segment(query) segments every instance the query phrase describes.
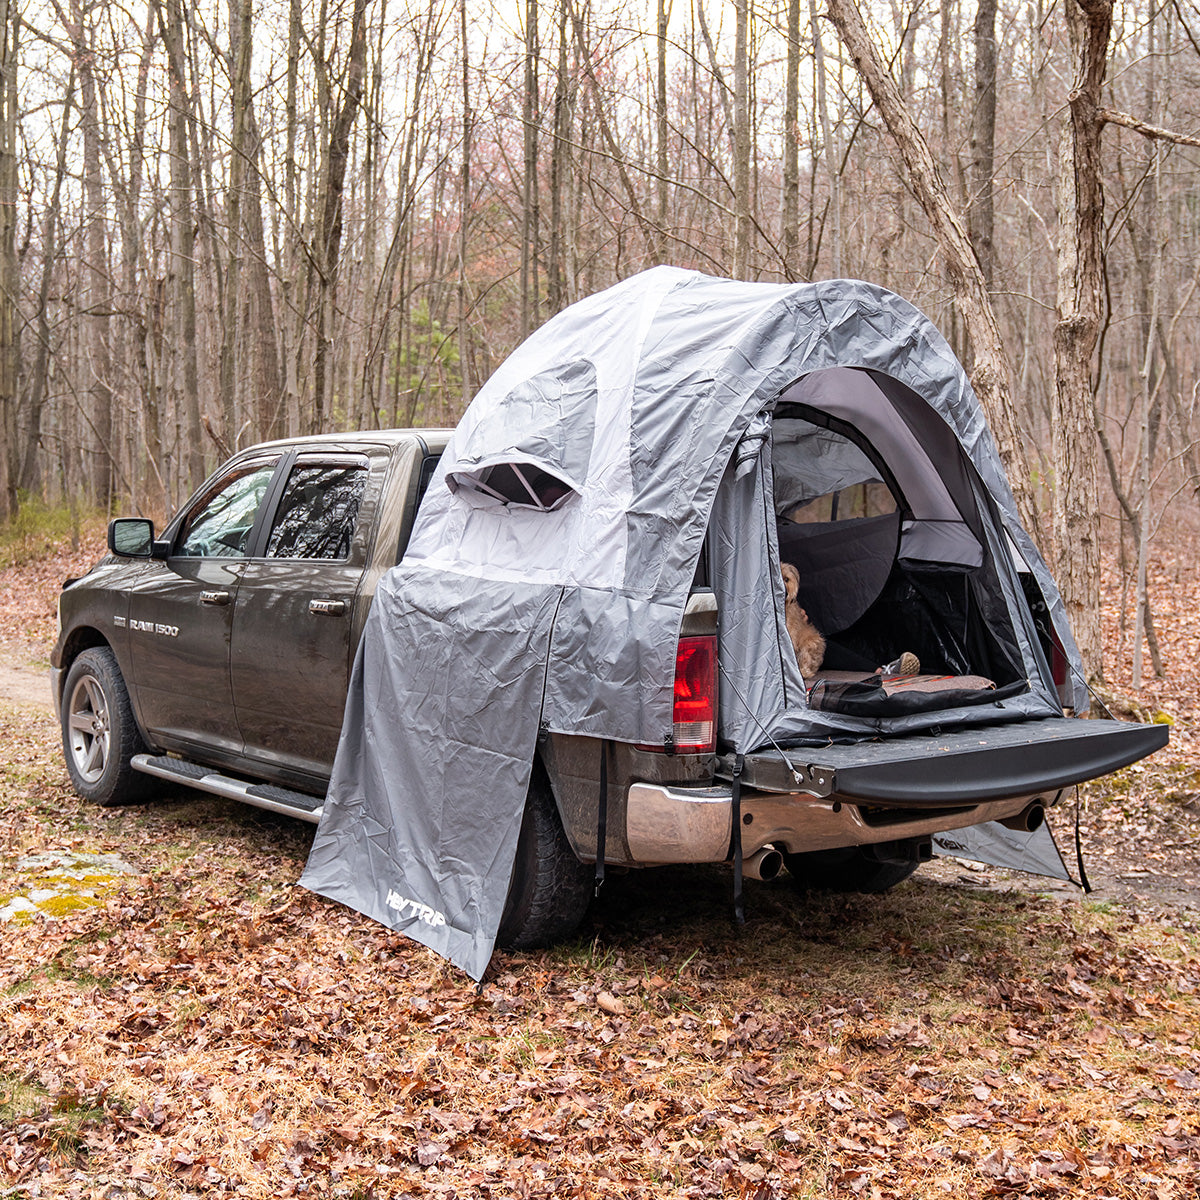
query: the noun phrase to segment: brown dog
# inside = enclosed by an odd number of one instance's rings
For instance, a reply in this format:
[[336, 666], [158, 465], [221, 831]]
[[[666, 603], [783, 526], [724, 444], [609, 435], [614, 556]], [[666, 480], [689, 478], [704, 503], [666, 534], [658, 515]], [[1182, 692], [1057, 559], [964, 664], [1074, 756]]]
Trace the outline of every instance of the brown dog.
[[801, 675], [806, 680], [810, 680], [820, 668], [825, 652], [826, 641], [809, 620], [805, 611], [798, 603], [799, 575], [797, 568], [789, 563], [781, 563], [781, 571], [785, 588], [785, 617], [787, 630], [794, 649]]

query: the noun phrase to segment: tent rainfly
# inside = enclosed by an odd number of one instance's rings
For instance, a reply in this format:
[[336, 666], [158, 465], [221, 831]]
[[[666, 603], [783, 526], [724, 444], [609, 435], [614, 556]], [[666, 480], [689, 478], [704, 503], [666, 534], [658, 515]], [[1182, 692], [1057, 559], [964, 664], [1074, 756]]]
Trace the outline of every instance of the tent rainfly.
[[882, 288], [847, 279], [804, 285], [742, 283], [660, 266], [570, 306], [525, 341], [484, 385], [455, 431], [419, 512], [405, 558], [380, 583], [360, 646], [328, 798], [302, 883], [428, 944], [478, 979], [487, 966], [504, 904], [539, 730], [659, 745], [671, 730], [675, 653], [684, 607], [702, 558], [720, 613], [719, 740], [732, 750], [891, 734], [981, 720], [978, 697], [950, 695], [936, 709], [811, 705], [784, 626], [779, 557], [799, 566], [808, 613], [852, 664], [887, 661], [899, 648], [888, 613], [925, 614], [904, 636], [937, 640], [940, 659], [996, 681], [986, 700], [988, 722], [1061, 714], [1062, 704], [1022, 596], [1022, 575], [1035, 583], [1070, 662], [1079, 661], [1054, 582], [1020, 522], [978, 400], [948, 344], [916, 307]]

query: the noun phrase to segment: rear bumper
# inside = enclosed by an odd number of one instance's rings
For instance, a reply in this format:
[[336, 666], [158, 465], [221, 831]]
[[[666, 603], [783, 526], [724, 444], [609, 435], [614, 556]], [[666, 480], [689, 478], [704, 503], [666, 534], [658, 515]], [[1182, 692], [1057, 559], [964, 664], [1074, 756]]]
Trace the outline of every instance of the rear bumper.
[[[768, 844], [792, 853], [874, 844], [924, 836], [1018, 815], [1038, 796], [1050, 808], [1057, 793], [1022, 795], [988, 802], [917, 810], [862, 804], [838, 795], [819, 798], [802, 794], [743, 790], [741, 801], [741, 849], [747, 858]], [[635, 783], [629, 788], [626, 810], [626, 832], [631, 858], [640, 865], [723, 861], [729, 857], [733, 821], [731, 788], [727, 785], [712, 787], [685, 787]]]

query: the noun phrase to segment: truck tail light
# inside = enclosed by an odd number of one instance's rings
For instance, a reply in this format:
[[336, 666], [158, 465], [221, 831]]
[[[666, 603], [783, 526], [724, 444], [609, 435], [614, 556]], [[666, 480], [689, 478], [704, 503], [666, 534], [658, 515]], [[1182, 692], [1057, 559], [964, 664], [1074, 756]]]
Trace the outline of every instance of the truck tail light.
[[674, 685], [673, 726], [674, 748], [677, 753], [712, 753], [715, 748], [717, 679], [716, 674], [716, 636], [683, 637], [678, 644]]

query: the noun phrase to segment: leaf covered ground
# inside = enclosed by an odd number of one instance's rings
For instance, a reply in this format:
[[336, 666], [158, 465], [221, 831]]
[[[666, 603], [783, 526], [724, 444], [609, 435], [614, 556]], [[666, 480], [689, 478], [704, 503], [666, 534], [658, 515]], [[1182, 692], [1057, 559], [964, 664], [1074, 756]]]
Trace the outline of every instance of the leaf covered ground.
[[[312, 827], [182, 790], [139, 808], [105, 811], [82, 804], [66, 785], [52, 718], [34, 707], [0, 703], [0, 901], [44, 883], [48, 853], [114, 857], [123, 865], [81, 903], [0, 927], [0, 1196], [425, 1196], [1048, 1197], [1193, 1198], [1200, 1189], [1200, 916], [1136, 892], [1119, 902], [960, 886], [920, 875], [885, 897], [797, 897], [784, 881], [747, 888], [747, 926], [737, 931], [728, 918], [728, 874], [719, 868], [670, 869], [610, 878], [577, 943], [551, 952], [497, 955], [483, 991], [419, 946], [296, 887]], [[1179, 841], [1195, 838], [1187, 755], [1178, 755], [1091, 792], [1084, 813], [1091, 854], [1127, 840], [1154, 872], [1168, 820]], [[1161, 702], [1190, 736], [1190, 713], [1168, 695]], [[18, 636], [44, 646], [46, 630], [32, 622]], [[1185, 843], [1170, 863], [1196, 860]]]

